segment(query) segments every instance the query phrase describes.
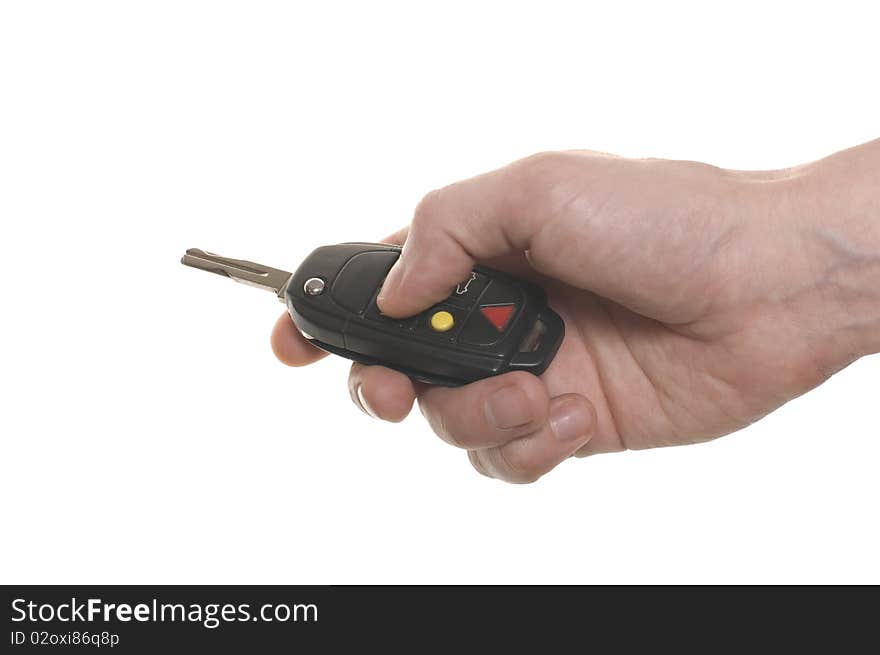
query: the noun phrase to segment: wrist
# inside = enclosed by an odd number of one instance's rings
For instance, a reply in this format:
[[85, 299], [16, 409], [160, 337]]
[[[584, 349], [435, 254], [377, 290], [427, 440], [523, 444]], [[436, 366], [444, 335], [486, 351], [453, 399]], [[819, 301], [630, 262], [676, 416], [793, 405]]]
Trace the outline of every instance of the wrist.
[[800, 249], [807, 278], [812, 304], [803, 320], [819, 333], [822, 345], [817, 348], [823, 365], [836, 371], [862, 356], [880, 351], [880, 140], [792, 170], [780, 182], [780, 190], [784, 197], [786, 220], [798, 236], [794, 241]]

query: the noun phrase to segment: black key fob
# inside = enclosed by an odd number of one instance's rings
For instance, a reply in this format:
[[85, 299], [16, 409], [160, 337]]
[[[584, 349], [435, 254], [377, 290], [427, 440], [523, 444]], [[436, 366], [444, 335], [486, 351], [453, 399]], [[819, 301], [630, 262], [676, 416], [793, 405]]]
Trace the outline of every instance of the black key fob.
[[399, 256], [400, 248], [392, 245], [364, 243], [344, 243], [319, 248], [312, 252], [295, 272], [286, 287], [285, 299], [290, 315], [305, 337], [322, 349], [361, 363], [383, 365], [400, 371], [416, 380], [437, 385], [456, 386], [509, 371], [522, 370], [539, 375], [547, 368], [557, 351], [564, 335], [564, 322], [547, 304], [545, 291], [536, 285], [495, 270], [477, 266], [467, 279], [461, 281], [446, 300], [411, 318], [395, 319], [382, 315], [376, 306], [376, 297], [388, 272]]

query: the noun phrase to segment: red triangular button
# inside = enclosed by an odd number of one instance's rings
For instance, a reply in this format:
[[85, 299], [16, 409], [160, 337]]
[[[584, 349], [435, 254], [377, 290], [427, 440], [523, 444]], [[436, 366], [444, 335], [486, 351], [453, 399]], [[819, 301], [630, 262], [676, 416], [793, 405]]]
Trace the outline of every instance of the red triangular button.
[[514, 305], [510, 304], [506, 305], [488, 306], [478, 308], [482, 314], [499, 332], [503, 330], [506, 324], [510, 318], [514, 310]]

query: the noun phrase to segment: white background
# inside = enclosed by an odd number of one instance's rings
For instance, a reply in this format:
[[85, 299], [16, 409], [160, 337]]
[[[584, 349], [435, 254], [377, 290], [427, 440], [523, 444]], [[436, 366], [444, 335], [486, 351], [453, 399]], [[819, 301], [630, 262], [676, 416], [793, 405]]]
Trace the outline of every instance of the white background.
[[461, 453], [434, 438], [417, 412], [400, 426], [373, 422], [350, 403], [345, 383], [348, 362], [332, 357], [307, 370], [285, 369], [270, 353], [267, 334], [282, 308], [272, 296], [178, 264], [183, 249], [192, 246], [290, 268], [315, 246], [345, 240], [377, 240], [405, 223], [420, 197], [431, 189], [543, 149], [588, 148], [628, 155], [695, 159], [735, 168], [774, 168], [808, 161], [879, 136], [878, 40], [873, 3], [632, 3], [152, 2], [6, 2], [0, 5], [0, 267], [3, 303], [0, 348], [0, 581], [7, 583], [716, 582], [879, 582], [877, 358], [860, 361], [820, 388], [742, 432], [710, 444], [571, 460], [533, 486], [516, 487], [479, 477]]

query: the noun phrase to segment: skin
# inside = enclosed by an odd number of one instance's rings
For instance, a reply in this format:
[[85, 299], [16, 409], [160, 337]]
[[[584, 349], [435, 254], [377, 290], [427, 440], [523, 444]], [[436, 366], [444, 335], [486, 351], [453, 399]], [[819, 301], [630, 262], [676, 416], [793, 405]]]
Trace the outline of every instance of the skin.
[[[391, 316], [410, 316], [445, 298], [477, 261], [539, 281], [566, 324], [566, 337], [553, 363], [540, 378], [519, 371], [453, 389], [414, 384], [398, 371], [354, 364], [348, 381], [353, 401], [370, 416], [396, 423], [407, 416], [415, 400], [434, 431], [444, 440], [467, 451], [474, 469], [485, 475], [515, 483], [532, 482], [571, 456], [702, 442], [740, 429], [819, 384], [857, 358], [880, 350], [880, 140], [801, 167], [777, 171], [746, 172], [726, 170], [694, 162], [628, 159], [587, 151], [542, 153], [430, 193], [417, 207], [411, 224], [385, 241], [404, 244], [401, 258], [389, 274], [379, 298], [380, 310]], [[284, 364], [301, 367], [324, 356], [303, 338], [285, 312], [272, 333], [273, 351]]]

